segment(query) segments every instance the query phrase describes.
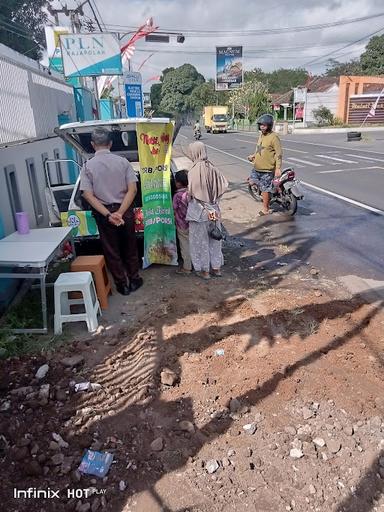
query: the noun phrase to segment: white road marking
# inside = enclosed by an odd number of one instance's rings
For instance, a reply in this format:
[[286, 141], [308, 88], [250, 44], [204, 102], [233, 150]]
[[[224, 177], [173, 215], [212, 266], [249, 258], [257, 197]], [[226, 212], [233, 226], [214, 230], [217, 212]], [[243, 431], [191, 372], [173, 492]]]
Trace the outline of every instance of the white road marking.
[[322, 164], [316, 163], [309, 161], [300, 159], [298, 158], [290, 157], [286, 160], [294, 161], [308, 165], [317, 167], [322, 166]]
[[376, 214], [384, 216], [384, 211], [370, 206], [360, 202], [346, 197], [330, 191], [313, 185], [305, 181], [301, 181], [301, 185], [302, 184], [314, 190], [331, 196], [344, 201], [348, 203], [359, 207], [367, 210]]
[[182, 134], [179, 134], [180, 136], [186, 139], [188, 139], [188, 137]]
[[308, 152], [306, 151], [299, 150], [291, 148], [284, 146], [283, 147], [283, 151], [287, 151], [286, 150], [295, 152], [299, 153], [308, 154]]
[[382, 167], [376, 166], [372, 166], [370, 167], [358, 168], [338, 169], [329, 170], [323, 171], [318, 171], [317, 174], [321, 174], [336, 173], [345, 172], [356, 171], [374, 169], [382, 169]]
[[[340, 195], [330, 191], [313, 185], [309, 183], [304, 181], [299, 181], [304, 185], [312, 189], [342, 200], [346, 202], [362, 208], [374, 213], [384, 216], [384, 211], [359, 202], [349, 198]], [[238, 160], [245, 162], [249, 164], [248, 160], [231, 154], [230, 153], [216, 148], [212, 146], [206, 144], [206, 146], [214, 150], [224, 154]]]
[[344, 159], [321, 154], [317, 154], [316, 156], [318, 157], [327, 159], [339, 162], [348, 163], [352, 163], [354, 164], [359, 162]]
[[217, 148], [209, 145], [205, 143], [206, 147], [207, 147], [214, 150], [224, 154], [241, 161], [245, 162], [250, 165], [252, 164], [248, 161], [248, 160], [234, 155], [230, 153]]
[[[296, 140], [288, 139], [281, 139], [282, 141], [294, 143], [299, 144], [305, 144], [310, 145], [319, 146], [327, 148], [332, 148], [341, 149], [346, 150], [344, 149], [350, 150], [354, 150], [347, 146], [338, 146], [326, 144], [317, 143], [300, 141]], [[356, 151], [362, 151], [373, 154], [377, 154], [382, 156], [382, 153], [370, 150], [360, 148], [355, 150]]]
[[351, 156], [357, 158], [373, 161], [384, 162], [384, 160], [382, 159], [372, 157], [368, 157], [360, 155], [348, 154], [344, 154], [347, 156]]
[[255, 141], [251, 141], [242, 139], [235, 139], [236, 141], [245, 142], [250, 144], [254, 144], [255, 146], [256, 142]]
[[[283, 151], [287, 150], [299, 153], [308, 154], [308, 152], [306, 151], [299, 150], [287, 147], [283, 147]], [[246, 143], [255, 145], [255, 141], [250, 141], [242, 139], [236, 139], [236, 141], [244, 142]]]
[[[308, 154], [308, 152], [306, 151], [299, 150], [287, 147], [283, 147], [283, 151], [287, 151], [286, 150], [295, 152], [299, 153]], [[242, 139], [235, 139], [238, 141], [247, 143], [251, 144], [255, 144], [255, 142], [253, 141], [249, 141]]]
[[[329, 148], [333, 148], [346, 150], [359, 151], [363, 151], [367, 153], [380, 155], [383, 156], [383, 153], [375, 151], [364, 149], [360, 147], [359, 149], [354, 149], [349, 146], [338, 146], [326, 144], [317, 143], [309, 142], [305, 142], [301, 140], [296, 140], [288, 139], [280, 137], [282, 141], [289, 143], [302, 144], [312, 145], [324, 147]], [[248, 136], [248, 134], [244, 132], [243, 136]], [[250, 133], [249, 136], [253, 136]]]

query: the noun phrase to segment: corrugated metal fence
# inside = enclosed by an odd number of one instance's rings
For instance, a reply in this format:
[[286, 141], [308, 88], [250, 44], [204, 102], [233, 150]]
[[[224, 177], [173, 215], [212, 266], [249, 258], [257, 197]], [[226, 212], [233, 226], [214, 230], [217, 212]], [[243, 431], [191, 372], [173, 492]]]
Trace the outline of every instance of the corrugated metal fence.
[[58, 115], [68, 113], [71, 118], [76, 119], [74, 101], [73, 88], [65, 82], [50, 75], [46, 72], [39, 70], [37, 63], [28, 59], [23, 59], [15, 52], [10, 53], [9, 49], [0, 44], [0, 143], [13, 142], [31, 138], [52, 136], [54, 127], [58, 125]]

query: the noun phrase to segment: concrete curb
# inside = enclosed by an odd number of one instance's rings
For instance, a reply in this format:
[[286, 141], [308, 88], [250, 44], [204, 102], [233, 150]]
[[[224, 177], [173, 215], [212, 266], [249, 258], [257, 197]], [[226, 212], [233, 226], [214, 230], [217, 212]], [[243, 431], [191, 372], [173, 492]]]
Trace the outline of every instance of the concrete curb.
[[364, 298], [373, 302], [378, 301], [383, 301], [384, 297], [384, 281], [379, 281], [371, 279], [360, 278], [359, 276], [351, 275], [347, 275], [338, 277], [337, 280], [351, 293], [355, 295], [360, 295], [364, 297]]

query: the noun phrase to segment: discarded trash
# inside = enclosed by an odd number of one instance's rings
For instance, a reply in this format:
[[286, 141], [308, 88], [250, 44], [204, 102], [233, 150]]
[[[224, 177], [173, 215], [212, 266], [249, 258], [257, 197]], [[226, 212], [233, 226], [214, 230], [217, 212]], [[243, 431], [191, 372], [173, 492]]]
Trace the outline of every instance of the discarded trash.
[[279, 266], [288, 266], [288, 263], [284, 262], [277, 262], [276, 264]]
[[257, 428], [256, 424], [254, 423], [250, 423], [252, 424], [247, 424], [243, 426], [243, 430], [249, 435], [253, 435], [256, 432]]
[[214, 355], [219, 356], [224, 356], [225, 354], [225, 353], [224, 349], [217, 349], [216, 351], [215, 349]]
[[121, 492], [125, 491], [126, 487], [126, 485], [125, 481], [121, 480], [119, 483], [119, 489]]
[[5, 401], [4, 403], [3, 401], [0, 407], [0, 412], [4, 412], [10, 409], [11, 407], [11, 402], [9, 401]]
[[85, 454], [78, 469], [82, 473], [96, 476], [101, 478], [105, 477], [109, 470], [113, 460], [113, 454], [106, 452], [99, 452], [90, 450], [86, 450]]
[[101, 389], [102, 387], [100, 384], [96, 383], [87, 382], [83, 382], [81, 383], [75, 384], [74, 388], [75, 390], [75, 392], [92, 391], [97, 391]]
[[212, 474], [216, 472], [219, 468], [219, 465], [217, 461], [215, 460], [210, 460], [206, 462], [205, 467], [205, 468], [208, 473], [208, 474]]
[[295, 448], [294, 448], [290, 450], [290, 457], [295, 459], [299, 459], [303, 457], [304, 455], [301, 449]]
[[56, 433], [52, 433], [52, 438], [53, 438], [55, 442], [57, 442], [60, 448], [68, 448], [69, 446], [69, 444], [65, 441], [63, 439], [60, 435]]
[[49, 368], [48, 364], [43, 364], [45, 365], [40, 366], [36, 373], [35, 377], [39, 380], [43, 379], [47, 374], [49, 370]]

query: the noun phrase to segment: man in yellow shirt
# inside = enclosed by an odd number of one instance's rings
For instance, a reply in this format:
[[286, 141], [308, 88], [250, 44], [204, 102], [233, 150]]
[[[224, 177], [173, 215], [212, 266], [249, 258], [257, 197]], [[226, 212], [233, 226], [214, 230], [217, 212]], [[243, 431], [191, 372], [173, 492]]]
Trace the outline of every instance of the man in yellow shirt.
[[250, 181], [257, 184], [262, 192], [263, 204], [263, 209], [259, 215], [265, 215], [269, 213], [270, 197], [273, 186], [273, 179], [281, 176], [282, 156], [282, 148], [280, 140], [277, 134], [273, 130], [273, 126], [274, 120], [272, 115], [268, 114], [264, 114], [258, 120], [258, 126], [261, 133], [258, 140], [255, 153], [247, 157], [252, 162], [254, 167], [250, 177]]

